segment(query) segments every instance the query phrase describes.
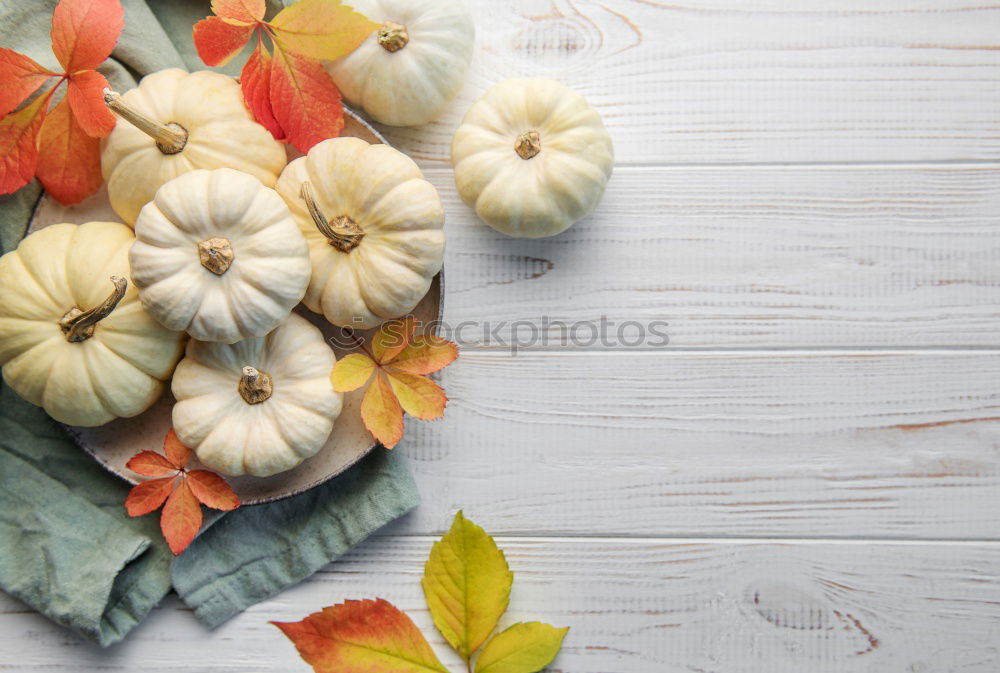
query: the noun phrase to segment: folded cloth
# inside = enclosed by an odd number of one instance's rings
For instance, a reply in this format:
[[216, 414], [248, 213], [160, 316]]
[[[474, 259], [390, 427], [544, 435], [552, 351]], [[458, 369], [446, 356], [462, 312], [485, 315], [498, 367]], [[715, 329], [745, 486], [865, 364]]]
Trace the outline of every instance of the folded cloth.
[[[306, 577], [384, 525], [416, 506], [419, 497], [402, 455], [378, 449], [343, 475], [303, 494], [274, 503], [247, 507], [213, 518], [182, 556], [173, 558], [162, 539], [156, 513], [132, 520], [122, 507], [130, 486], [107, 472], [70, 440], [63, 429], [40, 409], [18, 398], [8, 386], [0, 384], [0, 588], [65, 626], [104, 646], [120, 641], [173, 587], [203, 623], [212, 628], [249, 606]], [[112, 58], [99, 69], [117, 90], [127, 90], [145, 73], [167, 67], [203, 68], [191, 41], [191, 26], [209, 12], [208, 3], [198, 0], [123, 0], [126, 25]], [[58, 67], [49, 45], [50, 19], [56, 0], [39, 0], [29, 3], [5, 3], [0, 10], [0, 44], [28, 55], [49, 68]], [[24, 234], [41, 190], [35, 182], [13, 195], [0, 197], [0, 253], [13, 249]], [[0, 288], [0, 302], [4, 294], [17, 288]], [[228, 71], [237, 72], [240, 59]]]

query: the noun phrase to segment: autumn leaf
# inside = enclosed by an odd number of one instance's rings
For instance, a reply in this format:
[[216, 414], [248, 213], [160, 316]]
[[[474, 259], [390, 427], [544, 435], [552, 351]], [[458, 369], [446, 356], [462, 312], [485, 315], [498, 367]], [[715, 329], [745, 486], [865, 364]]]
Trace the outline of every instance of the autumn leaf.
[[420, 420], [431, 420], [442, 417], [448, 399], [441, 387], [424, 375], [443, 369], [458, 357], [457, 345], [440, 337], [415, 333], [416, 323], [412, 318], [385, 322], [373, 336], [370, 351], [359, 342], [364, 352], [349, 354], [335, 364], [331, 377], [335, 390], [342, 393], [356, 390], [371, 380], [362, 400], [361, 413], [365, 425], [375, 438], [388, 448], [393, 448], [402, 438], [404, 428], [403, 411]]
[[[95, 69], [108, 58], [123, 28], [123, 10], [119, 0], [61, 0], [53, 10], [51, 35], [52, 50], [65, 72], [50, 72], [28, 57], [8, 49], [0, 49], [0, 114], [6, 115], [0, 122], [0, 193], [9, 193], [21, 188], [35, 175], [51, 195], [64, 205], [76, 203], [97, 191], [102, 181], [99, 160], [99, 140], [114, 128], [115, 120], [104, 104], [101, 92], [108, 82]], [[56, 90], [67, 82], [66, 95], [52, 111], [48, 109]], [[52, 78], [58, 78], [56, 84], [24, 106], [23, 102]]]
[[[199, 55], [208, 66], [223, 65], [240, 53], [249, 40], [256, 36], [257, 45], [244, 65], [240, 78], [244, 99], [254, 119], [267, 128], [277, 140], [287, 140], [303, 153], [322, 140], [338, 136], [343, 128], [343, 110], [340, 93], [319, 61], [338, 59], [356, 49], [378, 26], [338, 0], [302, 0], [283, 9], [269, 22], [263, 20], [266, 5], [260, 0], [215, 0], [211, 6], [215, 15], [198, 22], [193, 28], [193, 39]], [[265, 34], [274, 48], [273, 57], [262, 38]]]
[[370, 673], [377, 671], [396, 673], [448, 673], [423, 636], [407, 615], [383, 599], [370, 600], [350, 600], [310, 615], [298, 622], [273, 622], [295, 645], [300, 655], [318, 673]]
[[161, 530], [172, 552], [177, 555], [184, 551], [197, 534], [202, 522], [201, 504], [217, 510], [229, 511], [239, 506], [239, 499], [226, 482], [216, 474], [207, 470], [186, 470], [191, 454], [191, 449], [181, 442], [172, 428], [164, 438], [164, 455], [148, 450], [137, 453], [126, 464], [127, 468], [143, 476], [158, 477], [140, 483], [131, 489], [124, 505], [130, 517], [143, 516], [163, 506], [160, 521]]
[[480, 527], [465, 518], [460, 510], [456, 515], [450, 530], [434, 544], [425, 567], [422, 585], [435, 625], [451, 646], [467, 661], [488, 637], [507, 608], [513, 579], [504, 555], [492, 538]]
[[555, 657], [560, 649], [568, 628], [556, 628], [540, 622], [529, 622], [515, 624], [492, 638], [484, 647], [476, 662], [475, 673], [535, 673], [546, 667]]

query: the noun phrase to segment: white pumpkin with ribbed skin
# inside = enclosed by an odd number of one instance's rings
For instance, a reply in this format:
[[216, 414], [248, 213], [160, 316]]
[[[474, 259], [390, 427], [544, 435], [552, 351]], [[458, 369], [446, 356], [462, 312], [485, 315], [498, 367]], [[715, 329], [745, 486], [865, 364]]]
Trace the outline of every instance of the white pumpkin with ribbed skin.
[[225, 168], [187, 172], [163, 185], [143, 209], [135, 225], [136, 240], [129, 254], [133, 278], [145, 309], [162, 324], [171, 329], [185, 331], [198, 340], [231, 343], [250, 337], [262, 336], [278, 325], [302, 298], [311, 275], [308, 247], [282, 198], [248, 174]]
[[354, 9], [382, 25], [353, 52], [326, 67], [347, 101], [362, 108], [375, 120], [392, 126], [411, 126], [425, 123], [437, 117], [443, 109], [460, 91], [471, 59], [474, 41], [474, 25], [465, 0], [351, 0]]
[[[346, 137], [323, 141], [312, 148], [307, 155], [290, 163], [278, 181], [277, 192], [284, 198], [309, 245], [313, 273], [303, 301], [312, 310], [323, 315], [332, 323], [343, 327], [370, 328], [410, 312], [425, 295], [435, 274], [442, 266], [445, 238], [443, 230], [444, 211], [436, 190], [423, 176], [413, 160], [387, 145], [371, 145], [357, 138]], [[303, 195], [303, 184], [309, 182], [317, 210], [312, 214]], [[337, 229], [332, 238], [320, 232], [316, 218], [332, 223]]]
[[453, 138], [452, 153], [456, 184], [461, 198], [491, 227], [509, 236], [535, 238], [558, 234], [594, 210], [602, 195], [613, 168], [613, 146], [600, 116], [581, 95], [557, 81], [542, 79], [510, 79], [497, 84], [469, 109]]
[[177, 401], [172, 412], [173, 426], [181, 442], [195, 450], [200, 461], [211, 469], [230, 476], [246, 474], [262, 477], [289, 470], [319, 451], [326, 441], [341, 410], [342, 395], [334, 391], [330, 377], [336, 358], [318, 329], [300, 316], [293, 314], [265, 337], [250, 339], [229, 345], [190, 340], [184, 359], [178, 364], [172, 383], [172, 392]]
[[[112, 133], [102, 140], [101, 163], [112, 209], [129, 225], [135, 222], [142, 207], [153, 198], [160, 186], [183, 173], [196, 169], [234, 168], [253, 175], [266, 186], [273, 187], [286, 162], [285, 148], [264, 127], [253, 120], [244, 103], [239, 85], [233, 78], [211, 71], [186, 72], [176, 68], [159, 71], [145, 76], [137, 87], [123, 94], [116, 104], [145, 116], [155, 126], [168, 126], [185, 139], [183, 143], [170, 141], [161, 149], [154, 138], [125, 119], [119, 119]], [[152, 132], [165, 132], [153, 127]]]
[[185, 335], [162, 327], [143, 310], [134, 287], [128, 283], [128, 250], [134, 239], [131, 229], [120, 223], [92, 222], [82, 225], [54, 224], [28, 236], [17, 248], [0, 258], [0, 288], [4, 288], [0, 309], [0, 364], [5, 382], [24, 399], [45, 409], [56, 420], [73, 426], [99, 426], [118, 417], [132, 417], [144, 411], [159, 398], [182, 353]]

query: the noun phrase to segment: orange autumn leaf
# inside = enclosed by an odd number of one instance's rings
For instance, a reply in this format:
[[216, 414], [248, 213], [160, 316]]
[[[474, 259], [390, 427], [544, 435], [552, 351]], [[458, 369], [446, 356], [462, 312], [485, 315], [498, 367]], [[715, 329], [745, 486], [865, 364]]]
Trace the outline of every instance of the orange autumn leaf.
[[[214, 14], [194, 25], [193, 38], [198, 54], [207, 65], [220, 65], [232, 60], [256, 34], [258, 43], [243, 67], [240, 78], [244, 100], [254, 119], [267, 128], [276, 139], [290, 142], [303, 153], [321, 140], [338, 136], [343, 128], [343, 111], [340, 93], [318, 59], [336, 59], [356, 49], [378, 25], [336, 0], [302, 0], [283, 9], [270, 21], [264, 21], [264, 3], [258, 0], [216, 0], [211, 4]], [[273, 56], [262, 40], [262, 33], [269, 38], [274, 49]]]
[[[62, 73], [48, 71], [30, 58], [7, 49], [0, 49], [0, 113], [5, 115], [0, 122], [0, 193], [9, 193], [21, 188], [35, 175], [51, 195], [64, 204], [76, 203], [98, 190], [102, 181], [99, 163], [99, 139], [114, 129], [114, 117], [105, 107], [101, 91], [108, 83], [95, 69], [110, 56], [123, 26], [123, 11], [119, 0], [60, 0], [53, 11], [51, 35], [53, 53], [64, 69]], [[51, 78], [58, 78], [56, 85], [26, 105], [20, 105]], [[50, 113], [49, 106], [55, 92], [64, 82], [68, 84], [65, 97]]]
[[63, 99], [46, 117], [39, 133], [38, 146], [39, 155], [35, 173], [45, 189], [62, 204], [76, 204], [97, 190], [102, 182], [100, 163], [100, 140], [87, 134], [79, 124], [71, 111], [69, 97]]
[[236, 509], [239, 505], [239, 498], [221, 476], [207, 470], [187, 470], [186, 466], [191, 456], [191, 450], [180, 442], [172, 428], [164, 439], [164, 456], [149, 450], [138, 452], [126, 464], [126, 468], [145, 476], [167, 476], [142, 482], [132, 488], [126, 499], [126, 509], [130, 517], [144, 516], [163, 505], [160, 524], [165, 539], [174, 555], [182, 553], [196, 536], [202, 521], [201, 505], [225, 511]]
[[168, 497], [161, 514], [160, 527], [168, 546], [175, 555], [179, 555], [187, 548], [199, 531], [203, 519], [200, 503], [190, 488], [188, 481], [184, 478]]
[[302, 658], [318, 673], [369, 673], [376, 671], [399, 673], [427, 673], [431, 671], [448, 672], [436, 656], [424, 637], [407, 615], [383, 599], [369, 600], [349, 600], [310, 615], [298, 622], [273, 622], [295, 645]]
[[412, 318], [385, 322], [372, 338], [370, 352], [361, 344], [365, 352], [349, 354], [337, 361], [331, 374], [333, 385], [338, 392], [348, 392], [359, 388], [371, 380], [362, 400], [361, 415], [366, 427], [386, 448], [393, 448], [402, 437], [404, 427], [403, 411], [420, 420], [431, 420], [442, 417], [448, 397], [435, 382], [424, 376], [444, 368], [458, 357], [457, 345], [440, 337], [415, 333], [416, 323]]

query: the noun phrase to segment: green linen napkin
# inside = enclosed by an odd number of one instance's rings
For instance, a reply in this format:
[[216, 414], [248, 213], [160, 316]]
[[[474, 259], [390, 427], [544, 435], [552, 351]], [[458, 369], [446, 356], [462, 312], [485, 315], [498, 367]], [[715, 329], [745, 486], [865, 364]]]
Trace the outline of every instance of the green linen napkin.
[[[0, 382], [0, 587], [63, 625], [104, 646], [120, 641], [173, 587], [201, 621], [211, 628], [316, 571], [376, 530], [413, 508], [418, 501], [415, 485], [401, 454], [378, 450], [343, 475], [304, 494], [275, 503], [242, 508], [213, 519], [181, 557], [173, 558], [162, 539], [156, 514], [129, 519], [122, 506], [130, 486], [107, 472], [73, 443], [57, 423]], [[123, 0], [126, 25], [112, 57], [100, 70], [119, 91], [131, 88], [142, 74], [167, 67], [203, 68], [191, 41], [191, 25], [209, 12], [208, 0]], [[5, 3], [0, 10], [0, 45], [25, 53], [49, 68], [58, 67], [49, 47], [50, 20], [56, 0], [39, 0], [29, 3]], [[41, 189], [34, 183], [12, 195], [0, 197], [0, 253], [13, 249], [24, 234]], [[0, 288], [0, 301], [14, 288]], [[241, 58], [229, 70], [237, 72]]]

